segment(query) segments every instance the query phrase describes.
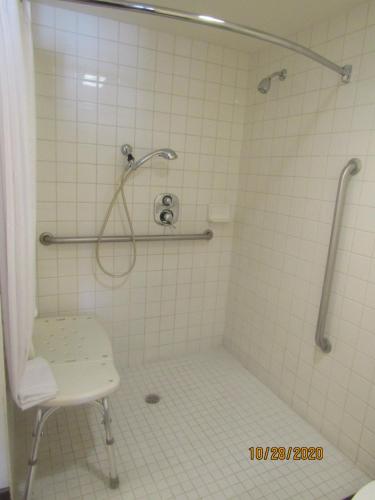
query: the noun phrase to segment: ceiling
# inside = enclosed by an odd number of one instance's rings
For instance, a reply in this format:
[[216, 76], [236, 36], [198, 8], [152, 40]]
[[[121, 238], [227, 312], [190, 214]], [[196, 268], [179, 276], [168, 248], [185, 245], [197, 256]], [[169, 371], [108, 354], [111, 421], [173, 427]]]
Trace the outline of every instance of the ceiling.
[[[163, 6], [216, 17], [269, 32], [281, 36], [287, 36], [298, 32], [311, 25], [324, 19], [338, 15], [353, 6], [363, 3], [363, 0], [226, 0], [150, 0], [144, 3], [153, 3]], [[235, 48], [251, 51], [257, 49], [262, 42], [239, 35], [234, 34], [208, 27], [197, 26], [189, 23], [162, 18], [145, 14], [135, 14], [107, 7], [89, 7], [74, 0], [68, 3], [55, 0], [43, 0], [43, 2], [112, 18], [126, 22], [134, 23], [161, 31], [166, 31], [188, 37], [201, 39]]]

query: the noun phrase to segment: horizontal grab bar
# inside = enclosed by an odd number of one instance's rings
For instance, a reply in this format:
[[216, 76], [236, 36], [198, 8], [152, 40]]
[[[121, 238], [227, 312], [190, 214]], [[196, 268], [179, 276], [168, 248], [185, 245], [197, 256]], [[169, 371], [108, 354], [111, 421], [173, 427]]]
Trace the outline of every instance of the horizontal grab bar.
[[325, 328], [327, 316], [333, 276], [337, 251], [337, 247], [340, 234], [342, 217], [345, 199], [348, 183], [351, 177], [359, 172], [361, 168], [361, 163], [360, 159], [352, 158], [343, 169], [340, 175], [336, 198], [329, 246], [323, 284], [317, 324], [315, 338], [316, 345], [325, 353], [329, 353], [332, 347], [330, 341], [325, 335]]
[[[208, 229], [202, 233], [194, 234], [173, 234], [167, 235], [163, 234], [153, 235], [135, 235], [135, 241], [172, 241], [195, 240], [211, 240], [213, 237], [213, 230]], [[54, 244], [71, 244], [92, 243], [96, 243], [98, 240], [98, 236], [58, 237], [49, 232], [44, 232], [40, 234], [39, 240], [42, 245], [48, 246]], [[128, 242], [132, 241], [132, 237], [127, 235], [125, 236], [103, 236], [100, 240], [102, 242]]]

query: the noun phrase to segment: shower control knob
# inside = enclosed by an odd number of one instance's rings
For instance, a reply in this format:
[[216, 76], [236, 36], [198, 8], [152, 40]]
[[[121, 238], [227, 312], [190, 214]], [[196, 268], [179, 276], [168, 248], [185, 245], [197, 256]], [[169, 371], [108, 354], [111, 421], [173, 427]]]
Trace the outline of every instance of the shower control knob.
[[171, 225], [173, 225], [174, 215], [172, 211], [167, 209], [164, 209], [160, 214], [160, 220], [162, 224]]
[[166, 206], [170, 207], [173, 203], [172, 197], [169, 195], [165, 195], [162, 200], [163, 205]]

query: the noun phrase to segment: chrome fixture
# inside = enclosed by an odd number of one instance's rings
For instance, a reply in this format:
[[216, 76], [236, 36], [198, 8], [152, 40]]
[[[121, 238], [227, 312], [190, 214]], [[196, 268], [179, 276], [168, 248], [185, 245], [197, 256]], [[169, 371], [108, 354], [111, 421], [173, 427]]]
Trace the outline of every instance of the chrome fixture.
[[168, 206], [169, 207], [173, 205], [173, 199], [174, 195], [169, 194], [165, 194], [164, 196], [163, 194], [162, 202], [164, 206]]
[[[176, 241], [199, 240], [211, 240], [213, 237], [213, 231], [208, 229], [202, 233], [194, 234], [168, 234], [146, 235], [134, 235], [134, 241]], [[55, 236], [49, 232], [45, 232], [40, 234], [39, 240], [42, 245], [47, 246], [55, 244], [73, 244], [94, 243], [98, 243], [98, 236], [61, 237]], [[133, 239], [131, 235], [126, 235], [124, 236], [102, 236], [101, 243], [116, 242], [132, 242]]]
[[123, 144], [120, 148], [121, 153], [125, 156], [127, 157], [131, 156], [130, 160], [131, 159], [133, 158], [132, 155], [133, 149], [131, 145], [127, 144]]
[[174, 226], [178, 219], [179, 215], [179, 201], [177, 196], [173, 194], [169, 193], [162, 193], [155, 198], [154, 205], [154, 219], [157, 224]]
[[121, 151], [123, 155], [127, 157], [129, 164], [129, 169], [135, 170], [145, 163], [150, 160], [154, 157], [160, 157], [167, 160], [173, 160], [178, 158], [177, 153], [173, 150], [169, 148], [164, 148], [156, 150], [144, 156], [136, 161], [132, 154], [132, 148], [129, 144], [125, 144], [121, 146]]
[[[97, 263], [100, 270], [105, 274], [114, 278], [124, 278], [129, 275], [135, 266], [136, 262], [136, 243], [133, 225], [129, 211], [124, 190], [127, 179], [131, 176], [136, 169], [149, 160], [156, 156], [169, 160], [177, 158], [177, 154], [171, 149], [160, 149], [150, 153], [138, 160], [135, 159], [132, 153], [132, 146], [128, 144], [123, 144], [120, 149], [122, 154], [126, 157], [127, 161], [126, 166], [123, 171], [108, 207], [96, 241], [96, 245], [95, 254]], [[130, 230], [130, 240], [132, 244], [131, 262], [126, 270], [119, 273], [115, 273], [107, 270], [102, 261], [100, 254], [100, 246], [104, 238], [104, 234], [108, 224], [111, 214], [120, 195], [122, 204]]]
[[352, 158], [343, 169], [340, 175], [336, 198], [330, 239], [326, 265], [318, 318], [315, 337], [316, 345], [325, 353], [329, 353], [332, 347], [330, 341], [325, 335], [325, 329], [329, 303], [332, 282], [336, 257], [338, 241], [340, 235], [341, 223], [345, 199], [348, 183], [351, 177], [359, 172], [361, 168], [361, 161], [357, 158]]
[[156, 5], [129, 2], [124, 0], [74, 0], [64, 0], [62, 1], [98, 6], [106, 6], [146, 14], [154, 15], [193, 23], [211, 27], [243, 35], [254, 38], [277, 45], [300, 54], [313, 60], [339, 74], [343, 83], [349, 83], [353, 66], [349, 65], [340, 66], [321, 55], [299, 44], [287, 39], [253, 28], [227, 21], [222, 19], [207, 15], [203, 15], [170, 8], [155, 6]]
[[258, 91], [263, 94], [267, 94], [271, 86], [271, 80], [275, 78], [277, 78], [281, 81], [285, 80], [287, 76], [287, 71], [285, 68], [280, 71], [275, 72], [260, 81], [257, 87]]

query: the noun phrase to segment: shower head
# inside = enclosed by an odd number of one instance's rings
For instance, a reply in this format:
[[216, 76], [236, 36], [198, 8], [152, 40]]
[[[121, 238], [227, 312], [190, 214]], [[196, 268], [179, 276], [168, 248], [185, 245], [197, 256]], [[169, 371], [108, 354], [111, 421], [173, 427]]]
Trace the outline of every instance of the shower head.
[[167, 148], [162, 148], [164, 149], [159, 149], [152, 152], [135, 161], [132, 167], [134, 170], [153, 158], [154, 157], [160, 157], [167, 160], [173, 160], [177, 158], [177, 155], [175, 151], [171, 149]]
[[260, 81], [257, 88], [260, 93], [264, 94], [268, 93], [269, 90], [271, 85], [271, 79], [270, 77], [266, 77]]
[[282, 71], [278, 71], [273, 73], [267, 77], [266, 77], [259, 82], [257, 89], [260, 93], [265, 94], [267, 94], [271, 86], [271, 80], [274, 78], [278, 77], [280, 81], [282, 81], [286, 79], [287, 75], [287, 70], [285, 69], [280, 70]]
[[163, 158], [168, 160], [172, 160], [177, 159], [178, 156], [177, 155], [175, 151], [169, 148], [163, 148], [165, 149], [157, 150], [155, 153], [159, 156]]
[[121, 151], [124, 156], [127, 156], [129, 164], [129, 168], [135, 170], [142, 165], [154, 157], [160, 157], [167, 160], [173, 160], [178, 158], [177, 153], [173, 150], [169, 148], [164, 148], [156, 150], [148, 154], [137, 160], [135, 160], [132, 154], [132, 149], [130, 145], [126, 144], [121, 147]]

